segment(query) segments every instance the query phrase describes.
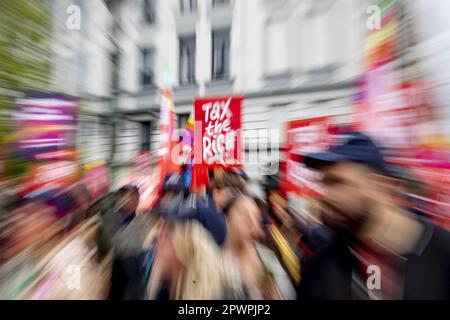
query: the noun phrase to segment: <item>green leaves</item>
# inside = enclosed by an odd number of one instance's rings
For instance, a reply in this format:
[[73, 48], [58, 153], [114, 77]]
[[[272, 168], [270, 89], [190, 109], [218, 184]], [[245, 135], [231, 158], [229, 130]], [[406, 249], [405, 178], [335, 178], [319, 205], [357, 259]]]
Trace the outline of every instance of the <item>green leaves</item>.
[[4, 1], [0, 2], [0, 88], [13, 89], [47, 89], [50, 82], [50, 45], [51, 21], [48, 7], [46, 1], [25, 0], [17, 0], [13, 1]]
[[10, 153], [14, 152], [8, 146], [8, 138], [14, 128], [9, 128], [10, 122], [10, 109], [14, 102], [17, 92], [28, 89], [41, 90], [48, 90], [50, 85], [51, 47], [51, 19], [49, 1], [45, 0], [15, 0], [11, 1], [0, 1], [0, 162], [4, 162], [4, 171], [12, 177], [17, 177], [23, 175], [26, 169], [27, 163], [19, 160], [14, 160]]

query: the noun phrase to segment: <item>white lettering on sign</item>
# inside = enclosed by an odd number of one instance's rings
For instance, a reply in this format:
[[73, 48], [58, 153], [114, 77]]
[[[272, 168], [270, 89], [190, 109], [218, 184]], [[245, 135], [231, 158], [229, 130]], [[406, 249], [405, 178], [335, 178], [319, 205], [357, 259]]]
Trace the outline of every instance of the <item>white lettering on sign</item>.
[[327, 125], [324, 123], [319, 123], [317, 124], [312, 124], [308, 126], [304, 126], [291, 130], [292, 137], [293, 151], [299, 153], [306, 153], [322, 151], [326, 146]]
[[222, 120], [226, 117], [231, 119], [231, 111], [229, 107], [231, 101], [231, 97], [225, 102], [221, 102], [207, 103], [202, 106], [202, 109], [205, 113], [205, 123], [207, 123], [211, 120], [218, 120], [216, 119]]
[[37, 174], [36, 181], [38, 183], [44, 183], [66, 177], [76, 173], [77, 168], [76, 164], [64, 162], [59, 165], [55, 164], [49, 165], [44, 166], [40, 168]]
[[299, 185], [302, 185], [321, 194], [323, 193], [323, 189], [318, 183], [322, 177], [321, 173], [310, 169], [306, 167], [302, 164], [289, 160], [287, 164], [288, 166], [288, 173], [293, 182]]
[[215, 162], [223, 164], [230, 164], [230, 161], [234, 161], [235, 136], [236, 136], [231, 127], [231, 118], [233, 115], [230, 109], [231, 97], [224, 101], [217, 101], [213, 103], [206, 103], [202, 105], [202, 109], [205, 115], [205, 130], [202, 143], [203, 147], [203, 159], [207, 164], [211, 164]]

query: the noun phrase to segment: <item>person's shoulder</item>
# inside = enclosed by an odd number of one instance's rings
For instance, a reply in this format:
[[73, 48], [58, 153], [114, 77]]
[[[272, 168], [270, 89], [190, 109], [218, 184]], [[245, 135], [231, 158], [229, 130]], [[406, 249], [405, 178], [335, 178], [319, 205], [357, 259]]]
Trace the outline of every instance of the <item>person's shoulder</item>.
[[334, 240], [324, 245], [313, 254], [308, 260], [306, 264], [306, 268], [311, 268], [316, 270], [321, 269], [326, 269], [332, 266], [336, 263], [341, 263], [347, 257], [351, 254], [349, 249], [347, 245], [339, 240], [335, 238]]
[[420, 238], [415, 245], [413, 250], [411, 252], [413, 256], [422, 257], [426, 257], [427, 260], [433, 259], [444, 260], [450, 260], [450, 235], [449, 231], [437, 225], [426, 219], [419, 219], [419, 221], [422, 224], [423, 228]]
[[447, 230], [441, 227], [436, 225], [432, 225], [433, 231], [433, 233], [430, 240], [429, 246], [431, 246], [439, 250], [448, 255], [450, 255], [450, 232]]

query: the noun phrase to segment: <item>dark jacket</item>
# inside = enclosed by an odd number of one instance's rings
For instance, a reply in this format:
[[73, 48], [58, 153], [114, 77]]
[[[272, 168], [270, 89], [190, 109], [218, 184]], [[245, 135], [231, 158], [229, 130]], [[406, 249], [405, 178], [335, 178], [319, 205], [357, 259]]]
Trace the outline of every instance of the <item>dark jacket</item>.
[[[425, 231], [413, 251], [405, 257], [405, 262], [398, 272], [405, 281], [399, 298], [407, 300], [416, 299], [450, 299], [450, 236], [449, 232], [428, 222], [423, 222]], [[349, 248], [345, 242], [337, 240], [313, 256], [304, 269], [301, 283], [298, 289], [298, 298], [303, 299], [317, 299], [321, 300], [340, 299], [355, 299], [355, 293], [352, 287], [355, 267], [354, 258]]]

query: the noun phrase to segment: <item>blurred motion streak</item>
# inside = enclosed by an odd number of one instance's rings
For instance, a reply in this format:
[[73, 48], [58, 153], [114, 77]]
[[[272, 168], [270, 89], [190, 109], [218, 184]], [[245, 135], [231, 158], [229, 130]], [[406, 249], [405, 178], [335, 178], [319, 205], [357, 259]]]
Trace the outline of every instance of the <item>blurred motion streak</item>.
[[[327, 223], [357, 223], [339, 208], [340, 202], [352, 193], [352, 187], [341, 182], [329, 162], [319, 169], [307, 164], [308, 154], [329, 151], [348, 142], [350, 132], [362, 132], [379, 148], [383, 161], [383, 178], [370, 178], [374, 201], [409, 212], [413, 218], [450, 231], [450, 1], [435, 0], [318, 0], [292, 1], [66, 0], [0, 0], [0, 299], [295, 299], [302, 281], [303, 266], [335, 238]], [[368, 7], [380, 8], [380, 28], [368, 28]], [[383, 268], [390, 264], [365, 247], [355, 247], [355, 252], [380, 262]], [[401, 285], [394, 270], [386, 282], [394, 292]], [[80, 15], [80, 28], [69, 28], [67, 22], [75, 12]], [[414, 241], [415, 229], [405, 222], [404, 239]], [[370, 299], [385, 297], [376, 293]]]

